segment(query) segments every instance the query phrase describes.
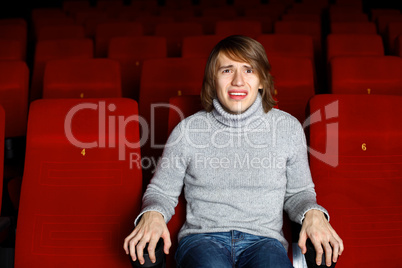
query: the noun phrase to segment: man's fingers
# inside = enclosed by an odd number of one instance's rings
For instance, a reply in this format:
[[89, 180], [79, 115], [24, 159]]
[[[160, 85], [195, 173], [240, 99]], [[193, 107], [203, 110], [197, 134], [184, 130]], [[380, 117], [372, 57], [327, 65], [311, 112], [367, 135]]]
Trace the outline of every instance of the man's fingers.
[[134, 230], [129, 236], [125, 238], [123, 246], [124, 249], [126, 254], [128, 255], [130, 253], [129, 250], [129, 244], [130, 242], [137, 233], [137, 230]]
[[302, 252], [302, 254], [305, 254], [307, 251], [306, 242], [308, 237], [307, 236], [306, 232], [302, 232], [304, 231], [300, 232], [299, 237], [298, 245]]
[[339, 253], [340, 246], [338, 242], [333, 242], [335, 243], [331, 243], [333, 251], [332, 261], [335, 262], [337, 262]]
[[136, 246], [137, 255], [138, 261], [141, 263], [139, 264], [144, 264], [145, 261], [144, 260], [143, 254], [144, 248], [145, 248], [147, 243], [149, 242], [149, 238], [147, 238], [143, 237], [138, 243]]
[[318, 266], [321, 265], [324, 251], [321, 245], [321, 242], [316, 242], [315, 240], [311, 240], [314, 246], [316, 253], [316, 263]]
[[159, 236], [152, 236], [147, 247], [148, 252], [149, 256], [150, 259], [152, 263], [155, 263], [156, 261], [155, 252], [156, 246], [160, 238]]
[[331, 266], [332, 262], [332, 250], [331, 246], [328, 242], [323, 244], [325, 253], [325, 260], [326, 264], [328, 267]]
[[133, 261], [136, 261], [136, 249], [137, 239], [136, 241], [133, 237], [133, 240], [132, 238], [129, 244], [129, 247], [130, 255]]
[[165, 254], [169, 254], [169, 250], [171, 246], [172, 242], [171, 244], [170, 234], [169, 231], [167, 231], [163, 233], [161, 237], [162, 237], [164, 244], [164, 252]]

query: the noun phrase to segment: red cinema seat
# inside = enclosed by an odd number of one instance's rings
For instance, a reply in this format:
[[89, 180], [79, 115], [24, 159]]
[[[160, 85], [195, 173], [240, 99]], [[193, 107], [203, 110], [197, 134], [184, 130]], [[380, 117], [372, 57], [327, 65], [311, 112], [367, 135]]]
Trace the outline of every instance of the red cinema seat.
[[175, 22], [173, 17], [172, 16], [152, 15], [142, 14], [136, 17], [135, 17], [134, 21], [137, 22], [141, 23], [143, 25], [144, 35], [155, 35], [156, 27], [159, 24], [167, 23], [171, 23]]
[[396, 40], [399, 35], [402, 34], [402, 22], [390, 22], [388, 25], [387, 38], [388, 46], [388, 50], [390, 54], [394, 55], [396, 54], [395, 51]]
[[64, 0], [62, 4], [62, 10], [68, 15], [72, 15], [81, 10], [89, 9], [90, 7], [90, 2], [86, 0], [74, 1], [76, 0]]
[[324, 2], [326, 1], [316, 1], [318, 2], [314, 4], [302, 2], [303, 3], [296, 3], [294, 2], [291, 6], [286, 12], [286, 14], [302, 14], [321, 15], [324, 9], [329, 4]]
[[261, 22], [262, 34], [269, 34], [273, 33], [273, 26], [275, 21], [274, 20], [272, 17], [264, 16], [245, 16], [240, 18], [242, 19], [240, 20], [249, 20]]
[[329, 211], [331, 224], [343, 240], [345, 247], [345, 251], [339, 259], [337, 266], [346, 268], [363, 267], [371, 268], [400, 266], [402, 245], [398, 242], [402, 234], [402, 201], [401, 197], [402, 181], [402, 157], [400, 153], [402, 146], [401, 140], [402, 132], [402, 125], [398, 123], [402, 112], [402, 96], [368, 95], [356, 95], [322, 94], [314, 96], [310, 103], [310, 166], [317, 194], [317, 201]]
[[299, 21], [316, 22], [321, 23], [321, 17], [319, 14], [315, 14], [297, 13], [290, 13], [288, 14], [283, 14], [281, 18], [284, 21]]
[[[206, 58], [167, 58], [165, 59], [152, 59], [144, 61], [141, 77], [139, 105], [140, 114], [144, 119], [148, 127], [148, 131], [146, 139], [144, 138], [146, 142], [142, 147], [142, 153], [148, 157], [159, 157], [161, 153], [167, 138], [168, 122], [168, 104], [171, 97], [182, 95], [195, 95], [200, 94], [201, 90], [206, 62]], [[151, 170], [144, 170], [146, 177]], [[148, 177], [145, 178], [145, 186], [147, 183]]]
[[122, 247], [124, 239], [133, 229], [133, 216], [140, 212], [142, 190], [141, 159], [139, 143], [140, 137], [139, 131], [137, 103], [133, 100], [121, 98], [111, 99], [91, 99], [81, 100], [77, 99], [39, 100], [31, 104], [29, 114], [24, 174], [22, 184], [16, 235], [15, 256], [15, 268], [33, 267], [49, 268], [58, 267], [130, 267], [130, 262]]
[[93, 50], [93, 41], [90, 39], [63, 39], [59, 40], [53, 40], [37, 41], [34, 59], [32, 81], [31, 80], [30, 99], [31, 101], [42, 98], [43, 86], [43, 80], [44, 72], [46, 64], [49, 60], [64, 59], [86, 59], [93, 58], [94, 53]]
[[166, 38], [153, 36], [139, 36], [137, 37], [115, 37], [111, 39], [108, 52], [108, 58], [110, 59], [117, 60], [120, 64], [122, 84], [122, 96], [138, 100], [141, 74], [143, 61], [147, 59], [160, 58], [167, 58], [167, 51]]
[[334, 13], [330, 14], [330, 22], [368, 22], [369, 20], [368, 15], [362, 12], [360, 13]]
[[271, 3], [265, 4], [259, 7], [249, 7], [245, 8], [244, 12], [246, 17], [259, 17], [264, 16], [269, 17], [274, 21], [276, 21], [280, 19], [281, 15], [285, 14], [285, 12], [287, 8], [286, 4], [284, 2], [278, 3], [280, 2], [276, 3]]
[[202, 35], [203, 31], [202, 25], [200, 23], [188, 22], [175, 22], [173, 23], [160, 23], [156, 25], [155, 34], [157, 36], [165, 37], [167, 41], [167, 45], [168, 57], [180, 57], [181, 55], [182, 46], [183, 38], [187, 36]]
[[218, 16], [203, 16], [199, 17], [195, 17], [190, 21], [201, 24], [203, 29], [203, 34], [206, 35], [215, 35], [216, 25], [217, 22], [221, 20], [222, 19]]
[[0, 19], [0, 25], [16, 25], [25, 26], [23, 27], [27, 28], [27, 23], [25, 19], [23, 18], [18, 17], [16, 18], [6, 18]]
[[46, 7], [40, 7], [38, 8], [33, 8], [31, 11], [31, 17], [32, 21], [34, 21], [39, 18], [53, 18], [62, 17], [66, 15], [64, 11], [60, 8]]
[[384, 51], [383, 40], [381, 36], [376, 34], [329, 34], [327, 37], [327, 63], [334, 57], [341, 56], [384, 56]]
[[28, 96], [29, 74], [29, 70], [26, 63], [22, 61], [0, 61], [0, 105], [5, 109], [6, 118], [5, 137], [21, 137], [26, 135], [26, 129], [28, 110]]
[[104, 98], [121, 97], [121, 79], [120, 66], [118, 62], [110, 59], [66, 59], [62, 60], [53, 60], [48, 62], [45, 69], [44, 77], [43, 98]]
[[27, 27], [26, 25], [18, 24], [10, 24], [6, 23], [4, 24], [0, 23], [0, 39], [3, 40], [10, 40], [20, 42], [20, 54], [23, 55], [23, 59], [25, 60], [26, 59], [27, 49]]
[[402, 34], [398, 35], [398, 36], [396, 40], [396, 50], [395, 48], [396, 54], [397, 56], [402, 57]]
[[232, 6], [227, 6], [226, 4], [225, 6], [217, 7], [208, 7], [203, 9], [202, 12], [202, 16], [211, 17], [211, 16], [215, 17], [218, 16], [223, 20], [229, 20], [234, 19], [238, 16], [236, 8]]
[[66, 15], [63, 16], [46, 18], [48, 17], [42, 17], [36, 18], [36, 19], [33, 23], [34, 29], [34, 33], [36, 39], [40, 31], [39, 30], [43, 27], [48, 26], [56, 26], [69, 25], [73, 25], [75, 24], [75, 20], [73, 17], [69, 17]]
[[115, 37], [134, 36], [141, 36], [143, 33], [143, 28], [141, 23], [131, 22], [116, 22], [112, 23], [102, 23], [97, 26], [95, 36], [95, 57], [106, 57], [107, 55], [108, 48], [111, 38]]
[[195, 16], [195, 10], [191, 8], [179, 9], [172, 9], [169, 8], [165, 9], [161, 9], [159, 13], [161, 15], [159, 16], [173, 17], [174, 19], [174, 21], [179, 22], [192, 21], [192, 20]]
[[[93, 19], [97, 19], [102, 20], [100, 19], [106, 20], [110, 18], [109, 14], [108, 14], [104, 11], [100, 10], [96, 8], [91, 7], [88, 9], [83, 9], [78, 11], [74, 13], [74, 17], [77, 25], [85, 25], [87, 21], [88, 20]], [[88, 31], [85, 32], [88, 33]]]
[[190, 58], [199, 57], [208, 58], [212, 50], [218, 42], [225, 38], [225, 36], [219, 35], [202, 35], [198, 36], [193, 36], [185, 37], [183, 38], [182, 57], [185, 58]]
[[257, 36], [262, 34], [262, 24], [260, 21], [254, 20], [240, 20], [236, 19], [238, 20], [222, 21], [217, 21], [216, 25], [215, 34], [219, 35], [223, 35], [227, 36], [232, 35], [243, 35], [248, 36], [252, 38], [256, 38]]
[[397, 95], [401, 95], [402, 81], [401, 71], [402, 69], [402, 58], [395, 56], [361, 56], [355, 57], [351, 56], [349, 57], [339, 57], [333, 58], [330, 64], [330, 81], [331, 93], [338, 94], [376, 94]]
[[377, 28], [375, 23], [373, 22], [331, 22], [330, 25], [330, 33], [337, 34], [377, 34]]
[[50, 25], [48, 26], [44, 26], [38, 29], [37, 41], [51, 40], [66, 39], [81, 39], [85, 38], [85, 30], [83, 26], [81, 25]]
[[388, 24], [391, 22], [402, 22], [402, 14], [397, 14], [399, 15], [381, 15], [377, 17], [376, 24], [378, 29], [378, 33], [382, 36], [384, 37], [385, 41], [386, 41], [387, 32], [388, 28]]
[[301, 34], [308, 35], [312, 36], [313, 40], [315, 58], [317, 61], [320, 57], [322, 49], [321, 38], [321, 23], [316, 22], [300, 21], [277, 21], [274, 25], [274, 34]]
[[278, 101], [278, 105], [280, 109], [291, 114], [295, 117], [302, 123], [303, 123], [306, 117], [306, 108], [309, 100], [315, 93], [315, 82], [314, 77], [313, 64], [309, 58], [297, 57], [271, 57], [270, 61], [272, 69], [271, 73], [274, 79], [274, 85], [275, 89], [274, 96]]
[[[263, 45], [268, 57], [268, 61], [272, 57], [301, 57], [310, 58], [313, 63], [314, 61], [314, 52], [313, 39], [310, 35], [294, 34], [268, 34], [264, 35], [260, 35], [255, 39]], [[293, 45], [297, 43], [297, 46]]]
[[20, 41], [3, 39], [0, 39], [0, 59], [1, 61], [6, 60], [10, 60], [25, 61], [25, 56], [22, 51], [24, 50]]
[[401, 11], [397, 9], [389, 8], [371, 8], [370, 11], [370, 15], [371, 21], [375, 22], [379, 16], [384, 15], [400, 15], [401, 13]]
[[[334, 4], [329, 6], [329, 14], [330, 18], [333, 14], [359, 14], [363, 12], [363, 10], [362, 5], [354, 5], [338, 4]], [[348, 0], [343, 0], [346, 1]]]

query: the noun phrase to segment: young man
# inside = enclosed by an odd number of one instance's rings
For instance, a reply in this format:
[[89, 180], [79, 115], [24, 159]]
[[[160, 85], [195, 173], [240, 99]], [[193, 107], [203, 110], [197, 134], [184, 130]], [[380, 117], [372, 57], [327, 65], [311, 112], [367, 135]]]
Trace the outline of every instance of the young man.
[[344, 249], [342, 241], [329, 223], [327, 211], [316, 203], [316, 197], [307, 159], [307, 150], [302, 126], [293, 116], [274, 108], [275, 102], [272, 97], [273, 87], [269, 64], [263, 46], [253, 39], [243, 36], [230, 36], [218, 43], [212, 51], [207, 63], [201, 97], [205, 110], [183, 120], [174, 130], [168, 140], [163, 155], [156, 172], [143, 197], [143, 208], [136, 220], [136, 229], [125, 239], [124, 250], [134, 258], [143, 263], [143, 248], [149, 243], [148, 249], [151, 260], [155, 260], [154, 251], [156, 244], [161, 237], [164, 241], [164, 252], [168, 253], [171, 242], [166, 224], [171, 218], [183, 187], [187, 204], [186, 221], [179, 234], [179, 246], [175, 256], [179, 267], [292, 267], [286, 251], [288, 245], [282, 233], [283, 209], [287, 212], [291, 220], [302, 224], [299, 242], [302, 252], [306, 253], [306, 239], [311, 238], [317, 252], [317, 263], [320, 264], [322, 254], [325, 250], [327, 266], [336, 261]]

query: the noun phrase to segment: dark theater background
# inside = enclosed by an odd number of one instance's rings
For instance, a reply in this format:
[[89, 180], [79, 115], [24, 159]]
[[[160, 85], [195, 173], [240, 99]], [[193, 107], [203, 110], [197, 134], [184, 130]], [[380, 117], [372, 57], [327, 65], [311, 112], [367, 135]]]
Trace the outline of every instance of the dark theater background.
[[[206, 61], [213, 46], [226, 36], [237, 34], [251, 36], [263, 45], [271, 65], [274, 82], [272, 93], [278, 102], [277, 108], [289, 113], [302, 123], [306, 134], [310, 168], [317, 193], [317, 201], [329, 211], [331, 223], [344, 240], [345, 252], [340, 258], [336, 268], [358, 268], [402, 267], [402, 123], [402, 0], [39, 0], [0, 0], [0, 152], [0, 206], [0, 268], [81, 267], [132, 267], [123, 250], [123, 241], [133, 228], [133, 221], [140, 210], [142, 195], [154, 172], [168, 135], [181, 119], [200, 110], [200, 93]], [[295, 268], [307, 267], [297, 246], [300, 224], [291, 223], [284, 212], [284, 234], [290, 244], [288, 254]], [[174, 267], [174, 251], [177, 246], [177, 234], [185, 219], [185, 199], [180, 197], [175, 216], [168, 224], [173, 243], [171, 253], [166, 259], [166, 268]]]

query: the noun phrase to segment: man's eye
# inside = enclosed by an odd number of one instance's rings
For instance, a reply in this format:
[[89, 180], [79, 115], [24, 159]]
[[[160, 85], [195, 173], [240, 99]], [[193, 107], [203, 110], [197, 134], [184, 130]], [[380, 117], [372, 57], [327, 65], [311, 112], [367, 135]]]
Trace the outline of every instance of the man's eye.
[[229, 69], [225, 69], [224, 71], [223, 69], [223, 73], [230, 73], [230, 70]]
[[253, 73], [253, 70], [252, 69], [248, 69], [247, 68], [246, 73]]

